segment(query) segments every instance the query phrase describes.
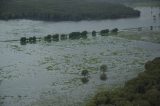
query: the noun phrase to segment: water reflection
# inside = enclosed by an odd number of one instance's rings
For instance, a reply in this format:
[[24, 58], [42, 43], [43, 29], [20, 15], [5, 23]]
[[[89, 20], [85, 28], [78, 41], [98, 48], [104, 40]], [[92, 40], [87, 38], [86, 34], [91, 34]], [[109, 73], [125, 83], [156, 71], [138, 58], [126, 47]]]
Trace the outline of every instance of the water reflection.
[[100, 76], [100, 79], [104, 81], [107, 79], [107, 74], [106, 73], [102, 73]]
[[84, 85], [85, 84], [89, 81], [89, 78], [87, 77], [83, 77], [82, 79], [81, 77], [81, 81]]

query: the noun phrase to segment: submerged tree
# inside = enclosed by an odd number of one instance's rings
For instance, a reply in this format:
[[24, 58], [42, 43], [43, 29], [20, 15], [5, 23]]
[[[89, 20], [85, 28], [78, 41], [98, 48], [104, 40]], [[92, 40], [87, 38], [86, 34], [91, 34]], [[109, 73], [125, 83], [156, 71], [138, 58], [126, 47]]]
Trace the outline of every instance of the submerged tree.
[[59, 41], [59, 34], [56, 34], [52, 36], [54, 42], [55, 41]]
[[88, 77], [89, 73], [88, 70], [82, 70], [81, 75], [84, 77], [82, 78], [81, 79], [82, 83], [87, 83], [89, 81]]
[[48, 42], [52, 42], [51, 41], [52, 36], [50, 35], [48, 35], [44, 37], [44, 40]]
[[29, 37], [28, 40], [29, 43], [32, 44], [36, 43], [36, 37], [35, 36], [33, 37]]
[[109, 32], [109, 29], [104, 29], [106, 30], [101, 30], [100, 33], [102, 36], [107, 36]]
[[115, 28], [111, 30], [111, 33], [118, 33], [118, 28]]
[[67, 35], [66, 34], [62, 34], [61, 36], [61, 40], [66, 40], [67, 39]]
[[71, 32], [69, 35], [69, 39], [73, 40], [76, 39], [80, 39], [81, 35], [81, 33], [79, 32]]
[[85, 77], [89, 75], [89, 74], [88, 70], [82, 70], [81, 75]]
[[26, 45], [27, 41], [26, 37], [21, 37], [20, 41], [21, 45]]
[[107, 76], [105, 72], [107, 71], [107, 65], [104, 64], [100, 66], [100, 70], [102, 73], [100, 76], [101, 81], [102, 80], [106, 80], [107, 78]]
[[87, 31], [83, 31], [82, 33], [81, 31], [81, 37], [84, 39], [88, 38], [87, 37], [88, 32]]
[[96, 36], [96, 31], [94, 31], [96, 30], [92, 31], [92, 36]]
[[107, 65], [104, 64], [100, 66], [100, 71], [104, 73], [107, 71]]

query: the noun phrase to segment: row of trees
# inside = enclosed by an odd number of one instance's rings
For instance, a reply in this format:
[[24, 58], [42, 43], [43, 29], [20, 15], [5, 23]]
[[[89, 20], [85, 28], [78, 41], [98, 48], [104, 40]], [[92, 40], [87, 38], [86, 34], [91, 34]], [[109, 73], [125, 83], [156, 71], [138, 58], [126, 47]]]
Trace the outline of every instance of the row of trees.
[[[48, 35], [43, 38], [39, 37], [40, 38], [35, 37], [35, 36], [27, 38], [25, 37], [21, 37], [20, 41], [22, 45], [24, 45], [28, 43], [35, 44], [38, 39], [39, 41], [43, 39], [44, 41], [48, 42], [55, 41], [59, 41], [60, 39], [62, 40], [66, 40], [69, 36], [69, 39], [73, 40], [83, 38], [81, 39], [86, 39], [88, 38], [87, 34], [90, 32], [84, 31], [80, 32], [72, 32], [68, 34], [60, 34]], [[109, 29], [101, 30], [100, 32], [96, 32], [95, 30], [91, 32], [91, 33], [94, 38], [97, 34], [98, 33], [103, 36], [105, 36], [109, 34], [109, 32], [112, 33], [118, 33], [118, 29], [116, 28], [113, 29], [109, 31]]]
[[109, 34], [109, 32], [113, 34], [119, 33], [117, 32], [119, 31], [118, 28], [115, 28], [111, 30], [107, 29], [103, 30], [100, 31], [100, 35], [105, 36]]
[[81, 38], [86, 39], [87, 37], [88, 32], [86, 31], [82, 31], [84, 32], [73, 32], [69, 34], [69, 39], [73, 39], [71, 40], [76, 39], [80, 39]]
[[86, 0], [82, 1], [74, 0], [66, 1], [68, 0], [20, 0], [22, 1], [16, 0], [4, 0], [0, 1], [0, 19], [8, 20], [9, 19], [29, 19], [38, 20], [57, 21], [70, 20], [74, 21], [83, 20], [87, 20], [96, 19], [94, 20], [103, 19], [123, 18], [130, 17], [136, 17], [140, 16], [140, 12], [129, 7], [123, 6], [125, 5], [107, 3], [95, 2], [87, 2]]

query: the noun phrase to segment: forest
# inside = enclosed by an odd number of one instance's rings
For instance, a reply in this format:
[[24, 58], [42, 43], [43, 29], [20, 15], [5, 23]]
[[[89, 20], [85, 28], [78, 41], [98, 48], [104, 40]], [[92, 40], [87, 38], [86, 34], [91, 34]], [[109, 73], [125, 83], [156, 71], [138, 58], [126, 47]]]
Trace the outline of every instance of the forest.
[[93, 20], [108, 19], [125, 18], [132, 17], [136, 17], [140, 16], [140, 12], [129, 7], [127, 7], [121, 4], [116, 4], [105, 2], [97, 2], [82, 0], [81, 1], [77, 0], [31, 0], [1, 0], [0, 7], [0, 19], [4, 20], [15, 19], [28, 19], [37, 20], [56, 21], [70, 21], [89, 20]]

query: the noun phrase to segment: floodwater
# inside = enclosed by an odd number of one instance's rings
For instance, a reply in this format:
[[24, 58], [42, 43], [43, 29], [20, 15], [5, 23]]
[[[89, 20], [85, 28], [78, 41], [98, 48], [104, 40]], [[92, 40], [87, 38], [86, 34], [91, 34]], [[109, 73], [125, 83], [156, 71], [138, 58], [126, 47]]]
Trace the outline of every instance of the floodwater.
[[[154, 58], [160, 56], [160, 44], [158, 43], [138, 40], [127, 39], [119, 37], [112, 36], [102, 37], [98, 34], [96, 38], [89, 35], [88, 39], [72, 40], [66, 40], [64, 41], [47, 43], [43, 42], [39, 42], [35, 44], [20, 45], [20, 41], [14, 42], [0, 42], [0, 106], [83, 106], [88, 99], [99, 89], [116, 87], [117, 86], [122, 86], [128, 80], [136, 76], [140, 72], [144, 71], [144, 64], [145, 62]], [[55, 33], [68, 33], [74, 31], [81, 31], [85, 30], [90, 31], [94, 30], [99, 31], [99, 30], [108, 28], [111, 29], [116, 27], [120, 29], [140, 27], [160, 26], [160, 9], [156, 7], [155, 8], [145, 7], [137, 7], [142, 12], [141, 17], [137, 18], [123, 19], [111, 20], [91, 21], [69, 22], [46, 22], [42, 21], [20, 20], [0, 21], [0, 41], [19, 39], [24, 36], [28, 37], [33, 36], [44, 36], [48, 34]], [[99, 79], [101, 74], [99, 68], [102, 64], [106, 64], [108, 66], [107, 75], [107, 80], [103, 81]], [[89, 72], [89, 80], [86, 84], [82, 83], [81, 78], [83, 78], [80, 72], [86, 68]]]

